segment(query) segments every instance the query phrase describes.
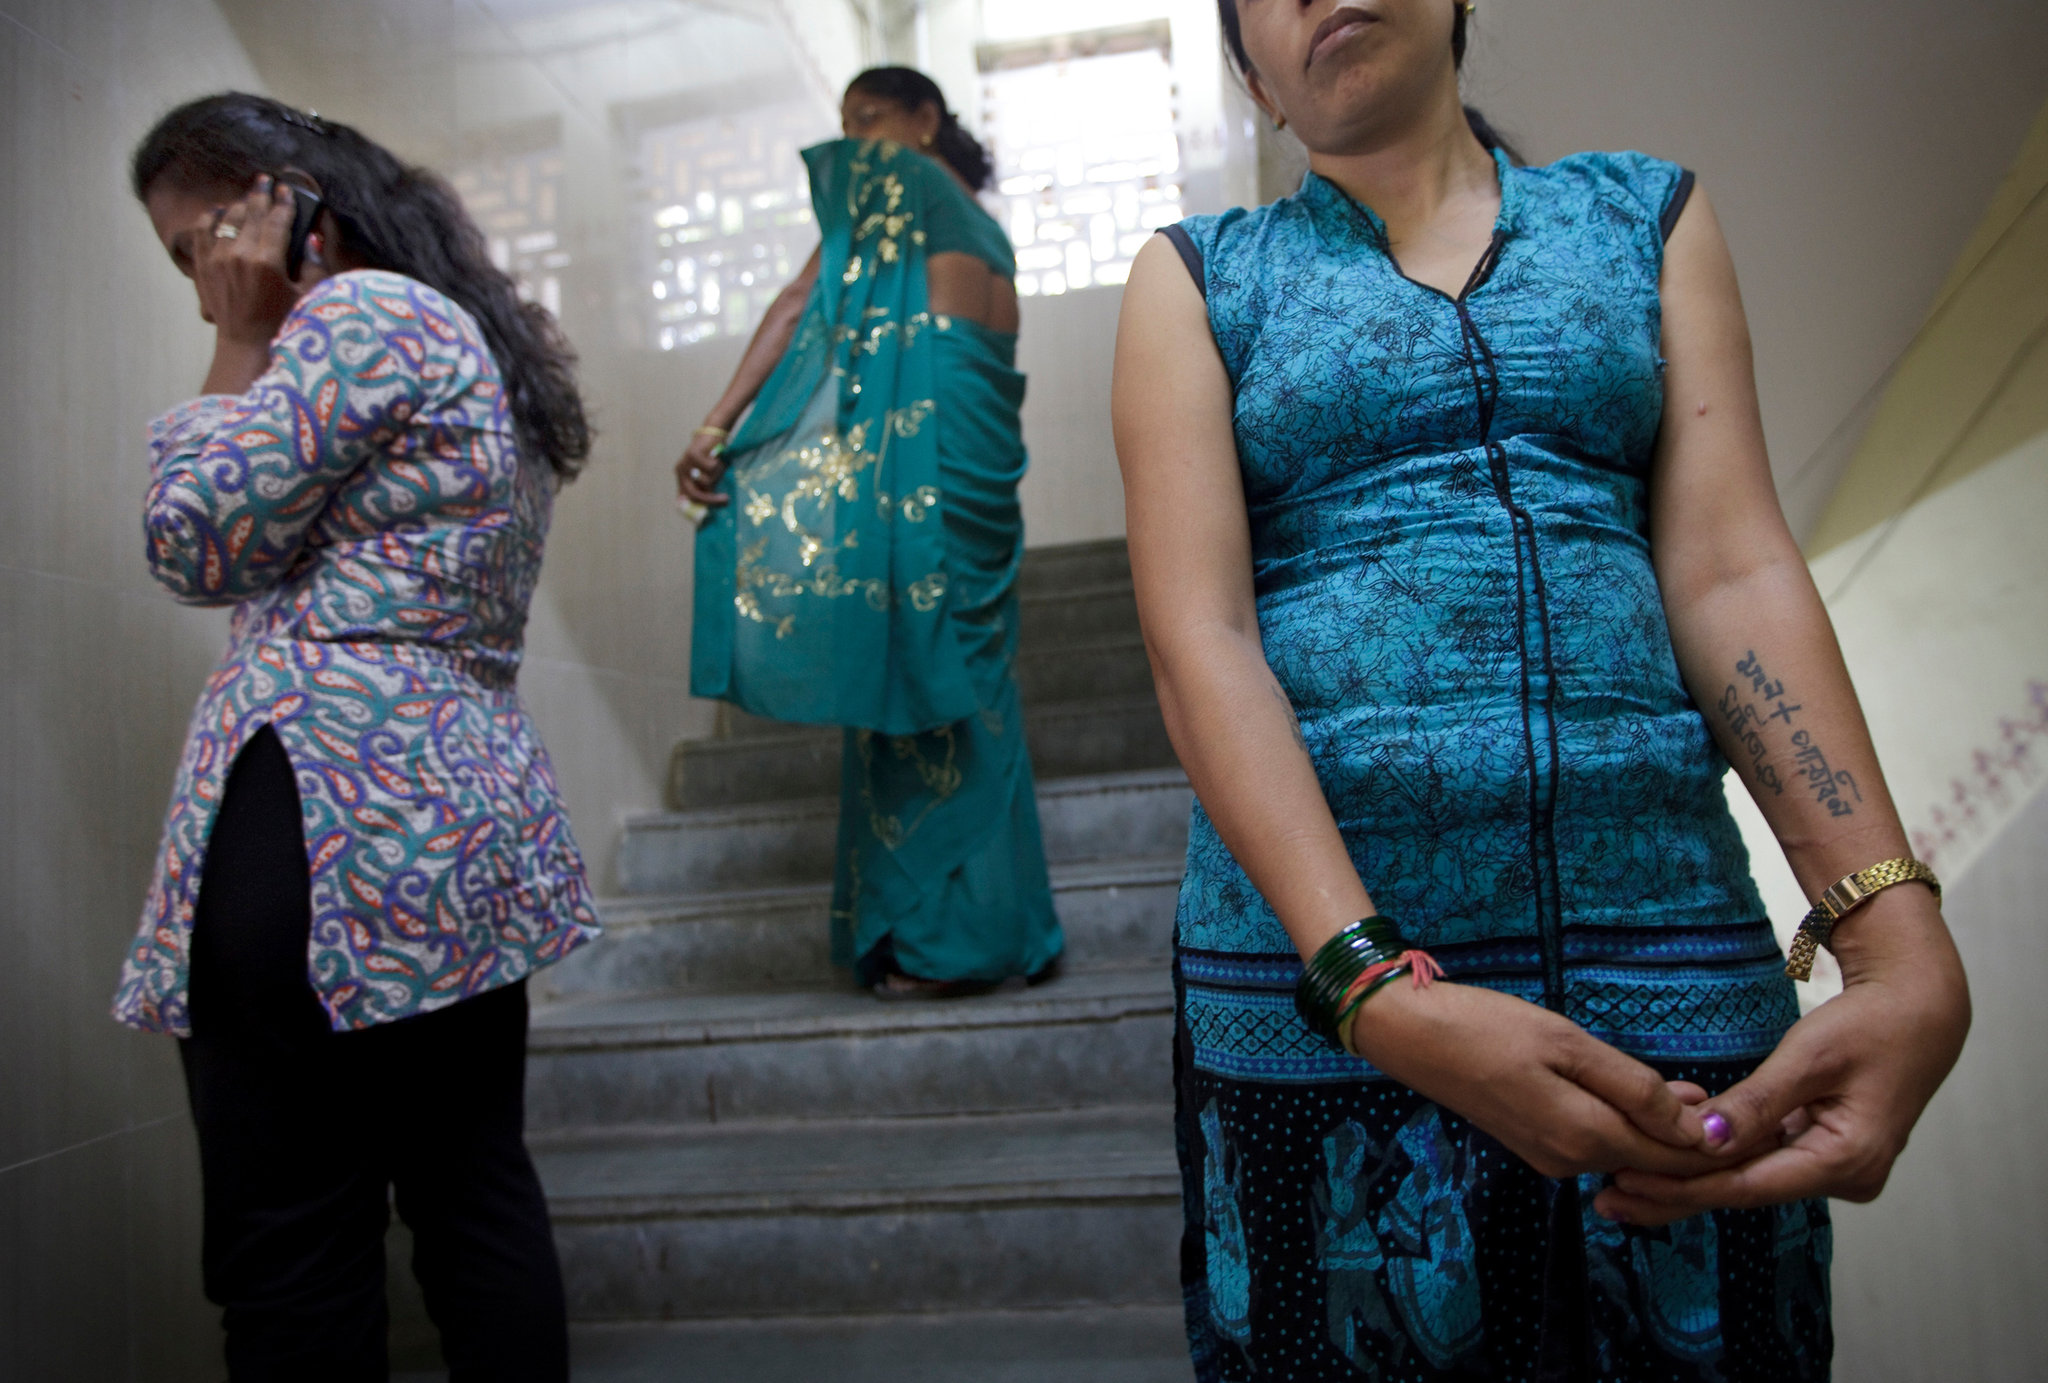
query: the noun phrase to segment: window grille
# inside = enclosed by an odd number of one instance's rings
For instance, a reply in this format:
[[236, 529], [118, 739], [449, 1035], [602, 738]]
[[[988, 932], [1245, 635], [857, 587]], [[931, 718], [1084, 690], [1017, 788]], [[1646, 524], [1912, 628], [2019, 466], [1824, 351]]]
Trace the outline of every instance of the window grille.
[[469, 213], [485, 235], [492, 262], [512, 276], [522, 299], [537, 301], [559, 317], [561, 309], [561, 274], [572, 260], [561, 244], [557, 217], [566, 167], [557, 132], [550, 121], [545, 147], [518, 149], [520, 130], [500, 142], [514, 147], [474, 153], [460, 165], [451, 181]]
[[1176, 102], [1167, 25], [1156, 23], [979, 49], [984, 101], [983, 126], [996, 161], [994, 191], [985, 199], [1007, 228], [1018, 260], [1017, 288], [1020, 296], [1049, 295], [1126, 281], [1132, 259], [1154, 230], [1183, 217]]
[[807, 177], [799, 151], [819, 136], [819, 117], [813, 104], [801, 100], [759, 106], [735, 116], [701, 118], [643, 129], [637, 138], [639, 162], [649, 201], [643, 225], [645, 317], [650, 346], [668, 351], [718, 336], [745, 336], [756, 327], [768, 302], [797, 273], [815, 240]]

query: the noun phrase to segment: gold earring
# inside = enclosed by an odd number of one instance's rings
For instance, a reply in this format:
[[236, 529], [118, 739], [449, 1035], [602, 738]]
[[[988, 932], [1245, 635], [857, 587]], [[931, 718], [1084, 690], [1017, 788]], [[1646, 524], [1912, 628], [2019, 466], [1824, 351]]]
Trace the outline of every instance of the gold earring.
[[933, 135], [928, 134], [921, 139], [921, 147], [929, 149], [935, 144], [935, 138]]

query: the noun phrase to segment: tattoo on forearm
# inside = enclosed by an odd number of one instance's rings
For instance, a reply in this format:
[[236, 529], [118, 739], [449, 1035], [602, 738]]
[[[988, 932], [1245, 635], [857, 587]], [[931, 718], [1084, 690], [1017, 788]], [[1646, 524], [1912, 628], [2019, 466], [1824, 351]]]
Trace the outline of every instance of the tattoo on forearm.
[[1268, 685], [1272, 694], [1282, 707], [1289, 730], [1296, 745], [1306, 754], [1310, 751], [1293, 706], [1276, 681]]
[[1749, 757], [1755, 779], [1777, 795], [1782, 795], [1786, 785], [1762, 735], [1769, 721], [1780, 721], [1791, 730], [1793, 775], [1803, 780], [1812, 797], [1836, 818], [1854, 815], [1854, 804], [1863, 800], [1852, 773], [1834, 769], [1809, 730], [1793, 726], [1802, 705], [1790, 701], [1783, 681], [1771, 679], [1753, 649], [1734, 664], [1738, 681], [1727, 684], [1716, 707], [1724, 724]]
[[1854, 814], [1854, 807], [1841, 791], [1844, 787], [1860, 804], [1862, 796], [1850, 771], [1832, 769], [1823, 750], [1813, 742], [1808, 731], [1801, 729], [1793, 733], [1795, 770], [1806, 778], [1808, 787], [1818, 801], [1827, 807], [1831, 815], [1838, 818]]
[[1762, 722], [1755, 707], [1745, 701], [1734, 684], [1728, 684], [1716, 706], [1723, 722], [1748, 756], [1753, 777], [1775, 795], [1783, 795], [1784, 785], [1761, 734]]

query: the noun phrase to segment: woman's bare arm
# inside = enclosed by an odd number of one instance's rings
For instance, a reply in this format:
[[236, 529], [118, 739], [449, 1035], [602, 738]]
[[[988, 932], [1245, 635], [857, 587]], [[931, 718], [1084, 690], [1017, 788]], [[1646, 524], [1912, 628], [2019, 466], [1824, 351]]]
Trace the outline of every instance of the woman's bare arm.
[[[704, 419], [704, 424], [729, 433], [759, 393], [792, 342], [819, 272], [821, 247], [814, 250], [796, 277], [773, 298], [725, 391]], [[710, 451], [721, 439], [711, 433], [694, 433], [674, 469], [680, 496], [706, 506], [724, 505], [730, 498], [715, 488], [724, 466]]]
[[[1165, 719], [1178, 756], [1212, 822], [1305, 958], [1373, 907], [1324, 796], [1288, 700], [1265, 659], [1255, 604], [1249, 526], [1233, 431], [1230, 380], [1213, 342], [1202, 297], [1170, 246], [1156, 239], [1137, 256], [1125, 294], [1118, 336], [1112, 411], [1126, 493], [1129, 542], [1141, 621]], [[1398, 983], [1363, 1006], [1350, 1032], [1355, 1045], [1381, 1069], [1476, 1122], [1549, 1176], [1628, 1166], [1708, 1169], [1700, 1123], [1653, 1071], [1539, 1007], [1483, 988], [1445, 983], [1420, 991]]]
[[1116, 348], [1112, 417], [1126, 495], [1128, 537], [1140, 615], [1162, 710], [1178, 756], [1210, 818], [1305, 956], [1373, 908], [1324, 798], [1291, 707], [1265, 658], [1254, 601], [1249, 526], [1232, 425], [1230, 382], [1213, 344], [1202, 299], [1171, 248], [1157, 238], [1138, 255], [1125, 294]]
[[[1710, 202], [1697, 192], [1671, 236], [1663, 280], [1666, 411], [1651, 483], [1651, 547], [1678, 661], [1689, 689], [1775, 834], [1809, 897], [1857, 869], [1910, 853], [1827, 614], [1781, 511], [1768, 464], [1753, 375], [1751, 346], [1732, 260]], [[1804, 1019], [1754, 1078], [1710, 1105], [1734, 1121], [1734, 1153], [1775, 1146], [1783, 1118], [1819, 1122], [1783, 1150], [1748, 1168], [1671, 1193], [1683, 1214], [1705, 1204], [1749, 1204], [1825, 1193], [1864, 1200], [1876, 1194], [1914, 1121], [1955, 1060], [1968, 1025], [1969, 1003], [1960, 963], [1931, 891], [1905, 884], [1881, 893], [1839, 926], [1835, 948], [1844, 968], [1845, 994]], [[1611, 1192], [1607, 1203], [1646, 1220], [1657, 1212]]]

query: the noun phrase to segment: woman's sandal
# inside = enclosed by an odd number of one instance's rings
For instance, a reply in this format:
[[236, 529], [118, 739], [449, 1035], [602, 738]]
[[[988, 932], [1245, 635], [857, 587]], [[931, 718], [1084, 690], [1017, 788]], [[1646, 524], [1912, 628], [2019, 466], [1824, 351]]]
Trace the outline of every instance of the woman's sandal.
[[941, 981], [917, 977], [892, 969], [872, 986], [872, 992], [879, 998], [886, 1001], [918, 1000], [940, 1000], [971, 997], [989, 993], [1001, 987], [1003, 982], [968, 980]]
[[1000, 981], [972, 980], [933, 980], [914, 976], [892, 968], [871, 987], [877, 998], [887, 1001], [956, 999], [979, 996], [995, 992], [1013, 992], [1029, 986], [1036, 986], [1056, 977], [1060, 970], [1060, 960], [1056, 958], [1031, 976], [1013, 976]]

